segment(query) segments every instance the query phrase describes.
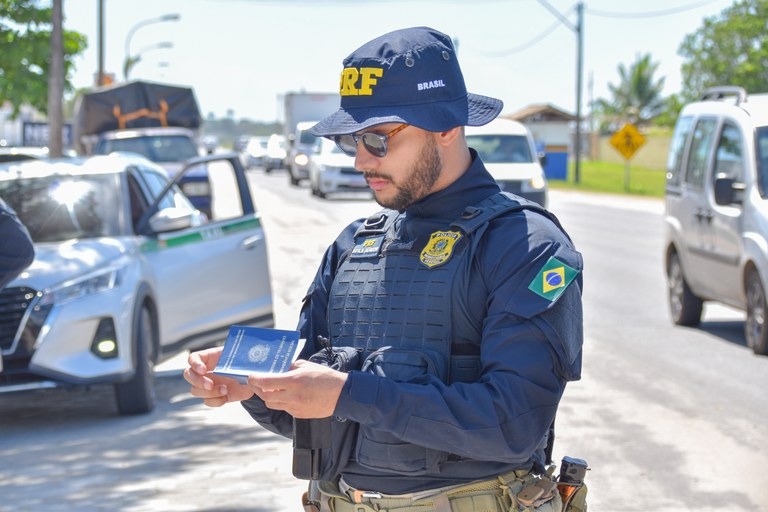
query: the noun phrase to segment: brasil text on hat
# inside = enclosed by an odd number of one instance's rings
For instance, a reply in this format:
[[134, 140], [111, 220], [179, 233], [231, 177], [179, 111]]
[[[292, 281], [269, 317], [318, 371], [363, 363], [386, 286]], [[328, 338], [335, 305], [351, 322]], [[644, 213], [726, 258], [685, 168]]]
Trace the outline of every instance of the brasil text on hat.
[[340, 109], [314, 126], [309, 132], [317, 136], [328, 136], [354, 133], [381, 123], [404, 123], [434, 132], [445, 131], [458, 126], [478, 126], [488, 123], [498, 115], [503, 105], [500, 100], [467, 92], [464, 80], [450, 37], [429, 27], [414, 27], [387, 33], [361, 46], [345, 59], [340, 84]]

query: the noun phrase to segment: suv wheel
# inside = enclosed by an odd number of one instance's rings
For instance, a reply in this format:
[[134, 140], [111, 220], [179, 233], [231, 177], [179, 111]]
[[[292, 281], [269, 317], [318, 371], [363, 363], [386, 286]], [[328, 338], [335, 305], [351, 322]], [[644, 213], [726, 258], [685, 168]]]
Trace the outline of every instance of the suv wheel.
[[153, 354], [156, 329], [153, 315], [148, 305], [142, 304], [134, 322], [135, 374], [129, 381], [114, 384], [118, 413], [122, 415], [142, 414], [150, 412], [154, 409], [155, 403], [154, 374], [154, 359]]
[[768, 309], [765, 292], [761, 282], [760, 276], [756, 270], [752, 269], [747, 275], [746, 286], [746, 290], [747, 308], [745, 324], [745, 336], [748, 346], [752, 349], [755, 354], [768, 354], [768, 327], [766, 324], [766, 312]]
[[685, 279], [679, 256], [677, 253], [671, 253], [669, 260], [667, 274], [668, 296], [670, 312], [673, 322], [678, 325], [687, 326], [695, 326], [700, 323], [703, 305], [703, 301], [692, 292]]

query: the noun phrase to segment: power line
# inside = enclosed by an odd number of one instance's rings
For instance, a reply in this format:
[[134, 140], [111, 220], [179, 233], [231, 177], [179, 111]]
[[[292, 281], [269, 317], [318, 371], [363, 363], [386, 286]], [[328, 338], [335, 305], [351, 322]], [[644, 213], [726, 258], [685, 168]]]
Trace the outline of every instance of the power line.
[[[561, 26], [561, 21], [557, 21], [541, 33], [525, 43], [516, 47], [504, 50], [491, 52], [480, 52], [483, 54], [490, 57], [502, 57], [507, 56], [521, 52], [535, 45]], [[574, 9], [572, 7], [568, 14]]]
[[[670, 9], [642, 12], [627, 12], [596, 10], [585, 8], [585, 14], [602, 17], [633, 19], [661, 17], [677, 14], [696, 9], [700, 7], [720, 1], [721, 0], [703, 0], [694, 3]], [[504, 57], [525, 51], [540, 42], [561, 25], [561, 22], [556, 22], [537, 35], [525, 42], [517, 46], [507, 49], [490, 52], [479, 52], [488, 57]], [[575, 4], [567, 11], [562, 15], [565, 17], [569, 16], [575, 8]]]
[[695, 9], [710, 4], [714, 3], [721, 0], [703, 0], [698, 2], [679, 7], [662, 10], [642, 12], [628, 12], [606, 11], [590, 9], [586, 9], [587, 14], [603, 17], [619, 18], [634, 19], [660, 17], [677, 14]]

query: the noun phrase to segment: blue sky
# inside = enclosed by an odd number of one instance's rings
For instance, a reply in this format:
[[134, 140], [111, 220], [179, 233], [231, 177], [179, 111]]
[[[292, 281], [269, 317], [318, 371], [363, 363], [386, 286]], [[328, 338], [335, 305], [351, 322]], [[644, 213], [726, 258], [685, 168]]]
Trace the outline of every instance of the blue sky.
[[[366, 41], [387, 31], [424, 24], [451, 35], [458, 43], [459, 57], [469, 91], [500, 98], [506, 103], [502, 114], [508, 114], [535, 103], [549, 103], [571, 112], [576, 112], [577, 37], [571, 27], [577, 22], [575, 0], [275, 0], [103, 0], [104, 10], [104, 70], [121, 80], [127, 44], [132, 55], [143, 52], [141, 60], [133, 69], [130, 78], [171, 83], [194, 87], [202, 113], [222, 117], [231, 111], [235, 117], [269, 122], [280, 118], [279, 96], [288, 91], [337, 92], [342, 59]], [[630, 66], [638, 56], [648, 53], [660, 64], [656, 77], [666, 77], [664, 94], [679, 92], [681, 59], [676, 53], [685, 36], [702, 27], [704, 17], [718, 16], [734, 0], [648, 0], [640, 1], [594, 0], [584, 1], [584, 48], [582, 110], [586, 113], [590, 99], [609, 98], [608, 83], [619, 83], [618, 65]], [[90, 46], [76, 62], [77, 71], [70, 77], [78, 88], [92, 85], [98, 66], [98, 0], [64, 0], [65, 27], [86, 34]], [[172, 13], [181, 15], [179, 20], [146, 24], [129, 34], [138, 23]], [[174, 45], [169, 48], [152, 48], [167, 41]]]

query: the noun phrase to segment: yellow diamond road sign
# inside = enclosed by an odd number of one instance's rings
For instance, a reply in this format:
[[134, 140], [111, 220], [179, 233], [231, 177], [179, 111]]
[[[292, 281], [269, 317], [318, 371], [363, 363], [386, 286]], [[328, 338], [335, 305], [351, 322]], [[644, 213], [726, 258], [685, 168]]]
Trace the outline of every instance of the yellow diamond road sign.
[[631, 159], [640, 147], [645, 143], [646, 139], [633, 124], [627, 123], [611, 137], [610, 141], [611, 145], [619, 151], [627, 160]]

